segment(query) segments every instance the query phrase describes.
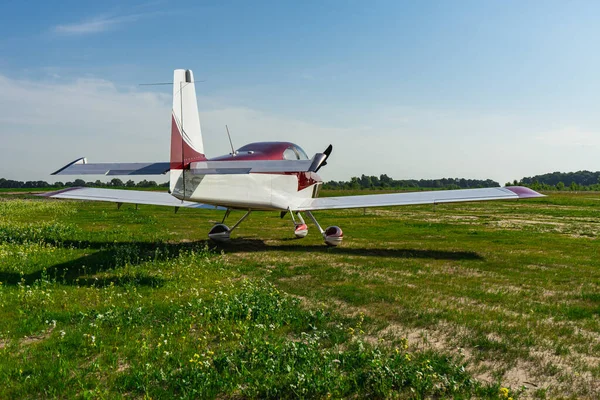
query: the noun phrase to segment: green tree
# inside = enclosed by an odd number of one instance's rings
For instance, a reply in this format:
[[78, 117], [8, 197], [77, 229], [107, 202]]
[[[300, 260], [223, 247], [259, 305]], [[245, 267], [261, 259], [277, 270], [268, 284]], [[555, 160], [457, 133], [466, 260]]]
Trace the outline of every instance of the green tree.
[[114, 187], [123, 187], [124, 185], [123, 181], [121, 179], [117, 178], [113, 178], [110, 182], [110, 185]]
[[156, 187], [157, 185], [158, 184], [154, 181], [141, 180], [137, 185], [139, 187]]

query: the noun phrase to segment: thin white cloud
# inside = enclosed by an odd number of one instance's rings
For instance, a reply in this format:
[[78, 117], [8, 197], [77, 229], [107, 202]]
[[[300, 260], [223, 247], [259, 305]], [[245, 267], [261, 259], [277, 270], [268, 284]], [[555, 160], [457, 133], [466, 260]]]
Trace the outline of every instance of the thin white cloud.
[[67, 35], [81, 35], [104, 32], [124, 23], [131, 23], [151, 14], [132, 14], [134, 15], [120, 16], [99, 16], [74, 23], [57, 25], [52, 29], [55, 33]]
[[[284, 116], [264, 110], [234, 106], [226, 100], [198, 96], [205, 148], [209, 157], [230, 152], [225, 127], [228, 123], [236, 148], [253, 141], [274, 140], [296, 142], [311, 154], [321, 151], [330, 143], [335, 147], [327, 168], [320, 171], [324, 179], [348, 179], [352, 176], [387, 174], [397, 179], [456, 177], [492, 179], [502, 183], [527, 176], [558, 170], [598, 169], [596, 148], [588, 146], [571, 151], [536, 140], [541, 123], [503, 116], [483, 115], [476, 113], [404, 108], [365, 110], [360, 114], [345, 115], [338, 120], [346, 121], [334, 126], [327, 121], [307, 121], [302, 117]], [[86, 156], [92, 162], [132, 162], [169, 161], [171, 95], [167, 93], [145, 92], [137, 88], [123, 89], [106, 80], [85, 78], [67, 82], [52, 80], [43, 81], [17, 80], [0, 76], [0, 177], [23, 180], [51, 180], [50, 172], [79, 157]], [[589, 134], [579, 139], [594, 144]]]
[[578, 127], [568, 127], [562, 129], [543, 133], [535, 138], [542, 143], [549, 146], [562, 148], [567, 147], [571, 148], [576, 147], [600, 147], [600, 131], [595, 132], [584, 130]]

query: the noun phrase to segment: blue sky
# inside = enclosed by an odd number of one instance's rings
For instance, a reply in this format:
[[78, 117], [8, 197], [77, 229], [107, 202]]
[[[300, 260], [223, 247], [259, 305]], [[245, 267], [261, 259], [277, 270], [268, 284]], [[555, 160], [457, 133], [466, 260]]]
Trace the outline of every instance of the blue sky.
[[[0, 5], [0, 140], [7, 145], [0, 153], [0, 176], [16, 179], [49, 179], [48, 172], [83, 154], [93, 161], [149, 161], [166, 159], [168, 154], [170, 87], [139, 87], [138, 83], [170, 81], [173, 68], [192, 68], [197, 79], [206, 80], [197, 86], [205, 146], [209, 157], [228, 152], [224, 124], [229, 124], [236, 147], [255, 140], [292, 140], [314, 154], [333, 142], [334, 152], [326, 171], [322, 169], [324, 179], [346, 179], [362, 173], [407, 178], [463, 177], [508, 180], [556, 170], [600, 169], [600, 112], [600, 56], [598, 52], [600, 3], [592, 1], [429, 1], [415, 2], [387, 1], [243, 2], [221, 1], [81, 2], [3, 1]], [[22, 168], [15, 168], [23, 158], [36, 161]]]

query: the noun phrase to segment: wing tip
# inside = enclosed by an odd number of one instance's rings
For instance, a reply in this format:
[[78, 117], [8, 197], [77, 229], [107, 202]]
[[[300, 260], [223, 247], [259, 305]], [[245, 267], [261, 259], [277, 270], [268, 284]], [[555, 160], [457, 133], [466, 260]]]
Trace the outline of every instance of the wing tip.
[[544, 195], [533, 190], [527, 187], [517, 186], [510, 186], [504, 188], [512, 192], [517, 195], [519, 199], [531, 198], [546, 197], [546, 195]]
[[63, 167], [52, 173], [50, 174], [53, 175], [57, 175], [59, 174], [66, 169], [76, 164], [85, 164], [87, 163], [87, 159], [85, 157], [81, 157], [69, 163]]

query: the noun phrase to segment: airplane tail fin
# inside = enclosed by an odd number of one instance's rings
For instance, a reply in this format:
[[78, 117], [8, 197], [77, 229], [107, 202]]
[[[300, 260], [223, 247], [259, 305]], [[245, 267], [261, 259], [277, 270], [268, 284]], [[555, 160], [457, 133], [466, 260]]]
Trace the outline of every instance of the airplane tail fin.
[[174, 71], [172, 120], [171, 135], [170, 174], [170, 189], [172, 194], [177, 195], [183, 195], [184, 187], [184, 174], [190, 163], [205, 160], [204, 150], [199, 117], [193, 73], [189, 70], [178, 69]]

